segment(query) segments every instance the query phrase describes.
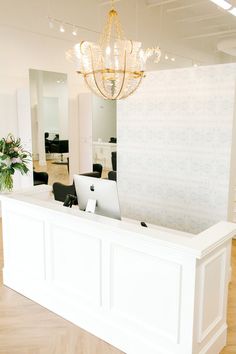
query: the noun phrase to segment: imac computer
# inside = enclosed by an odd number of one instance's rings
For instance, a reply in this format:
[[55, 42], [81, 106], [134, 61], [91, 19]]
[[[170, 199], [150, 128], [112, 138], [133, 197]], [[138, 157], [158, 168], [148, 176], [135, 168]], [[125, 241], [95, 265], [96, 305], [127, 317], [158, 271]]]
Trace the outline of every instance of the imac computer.
[[116, 182], [115, 181], [79, 175], [74, 175], [74, 182], [80, 210], [86, 210], [86, 211], [116, 219], [121, 220], [121, 216], [118, 195]]

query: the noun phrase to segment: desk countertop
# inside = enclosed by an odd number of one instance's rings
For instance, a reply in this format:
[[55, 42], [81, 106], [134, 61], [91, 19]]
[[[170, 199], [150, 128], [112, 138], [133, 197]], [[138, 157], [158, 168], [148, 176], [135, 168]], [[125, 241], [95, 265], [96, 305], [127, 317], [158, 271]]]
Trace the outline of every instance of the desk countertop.
[[11, 194], [4, 194], [0, 195], [0, 200], [8, 202], [13, 201], [16, 203], [24, 203], [29, 204], [33, 207], [47, 210], [66, 215], [74, 219], [78, 217], [84, 221], [90, 223], [97, 223], [106, 228], [111, 228], [117, 231], [122, 230], [136, 235], [150, 242], [158, 242], [160, 245], [178, 249], [193, 255], [197, 258], [201, 258], [217, 246], [227, 238], [229, 239], [236, 234], [236, 224], [222, 221], [213, 226], [201, 233], [196, 235], [175, 230], [155, 225], [148, 224], [147, 228], [141, 226], [140, 221], [123, 218], [121, 221], [94, 214], [90, 214], [79, 210], [78, 206], [74, 206], [72, 209], [64, 207], [62, 203], [54, 200], [51, 186], [40, 185], [29, 189], [22, 190]]

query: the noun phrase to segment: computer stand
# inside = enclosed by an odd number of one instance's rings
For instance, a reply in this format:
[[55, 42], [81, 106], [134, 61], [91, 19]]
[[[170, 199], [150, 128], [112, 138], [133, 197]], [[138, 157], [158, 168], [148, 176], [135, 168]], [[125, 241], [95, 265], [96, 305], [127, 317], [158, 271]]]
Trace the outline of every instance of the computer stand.
[[91, 213], [95, 213], [96, 210], [97, 200], [93, 199], [88, 199], [88, 200], [87, 204], [86, 209], [85, 211]]

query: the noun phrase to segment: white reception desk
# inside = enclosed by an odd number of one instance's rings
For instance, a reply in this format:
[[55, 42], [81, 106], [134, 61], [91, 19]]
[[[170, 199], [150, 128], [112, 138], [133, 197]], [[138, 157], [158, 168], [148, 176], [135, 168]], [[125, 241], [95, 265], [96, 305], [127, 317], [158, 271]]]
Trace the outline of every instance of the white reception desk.
[[142, 228], [137, 222], [119, 221], [80, 212], [76, 207], [69, 209], [51, 200], [51, 193], [48, 186], [40, 186], [24, 192], [1, 196], [3, 224], [4, 268], [4, 284], [106, 341], [128, 354], [218, 354], [225, 344], [227, 328], [226, 319], [227, 296], [230, 271], [231, 239], [236, 234], [236, 224], [221, 222], [197, 235], [187, 234], [159, 227]]

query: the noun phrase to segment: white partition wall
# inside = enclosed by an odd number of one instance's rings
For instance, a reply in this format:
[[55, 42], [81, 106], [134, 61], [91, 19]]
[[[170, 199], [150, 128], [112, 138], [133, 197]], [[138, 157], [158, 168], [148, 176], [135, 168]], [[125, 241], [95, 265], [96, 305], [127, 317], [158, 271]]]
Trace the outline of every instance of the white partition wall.
[[131, 97], [118, 103], [118, 183], [123, 215], [173, 228], [195, 233], [200, 232], [218, 221], [227, 219], [233, 125], [235, 100], [236, 64], [221, 65], [154, 72], [148, 73], [139, 90]]

